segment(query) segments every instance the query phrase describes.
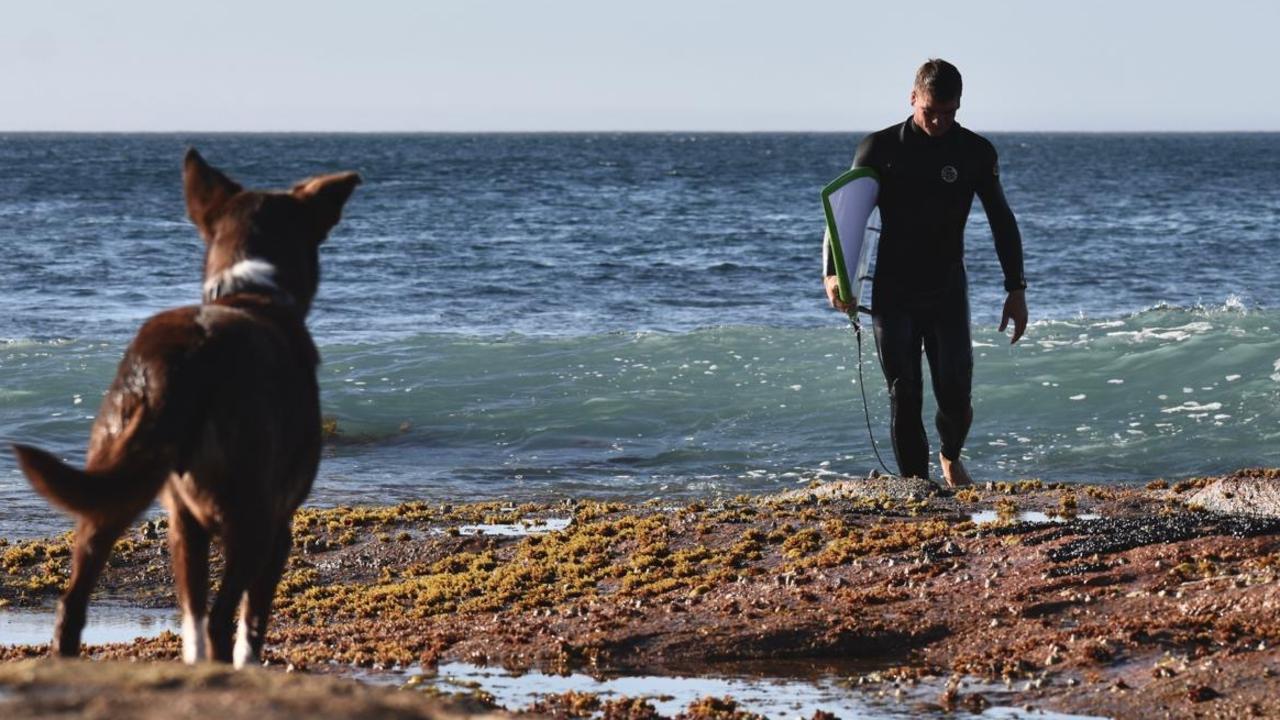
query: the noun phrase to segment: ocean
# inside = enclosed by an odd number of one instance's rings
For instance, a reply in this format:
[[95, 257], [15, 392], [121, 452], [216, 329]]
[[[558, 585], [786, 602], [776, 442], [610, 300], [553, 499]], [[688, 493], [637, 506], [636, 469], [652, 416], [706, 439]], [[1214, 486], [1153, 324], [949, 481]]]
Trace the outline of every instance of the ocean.
[[[566, 498], [686, 499], [778, 491], [817, 479], [864, 474], [877, 466], [864, 422], [854, 338], [845, 317], [827, 308], [821, 287], [819, 188], [847, 168], [861, 132], [834, 134], [420, 134], [84, 135], [0, 134], [0, 293], [0, 442], [31, 442], [80, 464], [93, 417], [127, 342], [145, 318], [161, 309], [199, 302], [203, 245], [185, 216], [180, 182], [181, 153], [190, 145], [248, 187], [286, 187], [310, 174], [354, 168], [365, 178], [321, 253], [322, 283], [309, 322], [322, 354], [322, 405], [339, 430], [326, 449], [311, 504]], [[1024, 235], [1032, 326], [1016, 347], [996, 330], [1004, 291], [980, 202], [966, 232], [975, 356], [974, 419], [965, 458], [976, 480], [1129, 483], [1280, 464], [1280, 224], [1280, 134], [995, 134], [1005, 188]], [[62, 532], [69, 523], [30, 491], [9, 452], [0, 452], [0, 538]], [[874, 435], [891, 468], [885, 387], [867, 336], [864, 372]]]

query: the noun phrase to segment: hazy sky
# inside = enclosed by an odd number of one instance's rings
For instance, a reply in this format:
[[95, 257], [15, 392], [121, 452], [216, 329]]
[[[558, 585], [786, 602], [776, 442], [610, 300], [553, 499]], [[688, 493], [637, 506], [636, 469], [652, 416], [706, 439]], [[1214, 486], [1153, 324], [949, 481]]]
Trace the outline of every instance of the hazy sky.
[[978, 130], [1280, 130], [1280, 96], [1276, 76], [1280, 2], [1239, 0], [1136, 2], [1125, 0], [828, 1], [684, 0], [366, 0], [283, 2], [268, 0], [122, 0], [116, 1], [6, 2], [0, 32], [0, 130], [450, 130], [842, 130], [879, 128], [903, 118], [915, 66], [931, 55], [957, 63], [966, 79], [960, 122]]

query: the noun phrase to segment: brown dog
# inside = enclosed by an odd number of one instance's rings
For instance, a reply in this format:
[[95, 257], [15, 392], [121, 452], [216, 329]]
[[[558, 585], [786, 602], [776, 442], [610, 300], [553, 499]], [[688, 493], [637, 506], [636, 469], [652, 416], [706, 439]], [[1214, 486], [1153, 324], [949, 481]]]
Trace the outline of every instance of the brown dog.
[[[89, 595], [118, 537], [159, 493], [169, 513], [169, 543], [183, 620], [184, 660], [194, 662], [210, 654], [214, 660], [233, 661], [232, 631], [240, 608], [239, 632], [233, 648], [237, 667], [256, 660], [261, 652], [274, 592], [291, 548], [291, 519], [312, 486], [319, 462], [321, 424], [316, 369], [319, 358], [304, 320], [318, 285], [318, 250], [360, 178], [355, 172], [321, 176], [300, 183], [288, 192], [247, 192], [190, 150], [184, 160], [184, 188], [188, 213], [205, 241], [204, 304], [165, 311], [147, 320], [128, 348], [92, 428], [85, 470], [77, 470], [35, 447], [14, 446], [20, 465], [36, 490], [77, 518], [71, 578], [59, 605], [53, 647], [63, 656], [78, 655]], [[210, 538], [221, 537], [226, 569], [206, 622]]]

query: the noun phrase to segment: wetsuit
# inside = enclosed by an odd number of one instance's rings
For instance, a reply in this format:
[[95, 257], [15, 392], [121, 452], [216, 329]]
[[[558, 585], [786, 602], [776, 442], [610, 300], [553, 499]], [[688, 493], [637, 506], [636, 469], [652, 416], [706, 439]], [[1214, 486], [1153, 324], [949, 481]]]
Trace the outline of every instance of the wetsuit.
[[[878, 201], [881, 217], [881, 232], [873, 279], [872, 312], [874, 331], [890, 395], [892, 443], [902, 476], [928, 477], [929, 445], [921, 418], [923, 395], [920, 360], [922, 348], [928, 359], [938, 411], [935, 419], [944, 457], [958, 459], [971, 422], [972, 353], [963, 238], [964, 229], [975, 193], [981, 199], [992, 230], [1007, 292], [1025, 288], [1020, 233], [1000, 185], [997, 155], [990, 141], [956, 124], [942, 137], [929, 137], [909, 120], [869, 135], [859, 145], [853, 166], [875, 168], [880, 178]], [[835, 275], [834, 260], [826, 252], [825, 274]]]

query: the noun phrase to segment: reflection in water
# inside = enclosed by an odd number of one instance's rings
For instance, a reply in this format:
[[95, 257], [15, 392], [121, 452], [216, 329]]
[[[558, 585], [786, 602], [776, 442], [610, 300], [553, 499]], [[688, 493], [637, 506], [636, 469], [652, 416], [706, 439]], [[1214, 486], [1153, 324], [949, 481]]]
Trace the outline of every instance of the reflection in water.
[[464, 525], [458, 528], [460, 535], [477, 535], [510, 537], [534, 535], [563, 530], [569, 527], [571, 518], [551, 518], [544, 520], [533, 520], [510, 524], [486, 524]]
[[[872, 718], [896, 718], [928, 716], [952, 717], [934, 705], [946, 680], [939, 678], [936, 688], [926, 682], [895, 694], [894, 688], [879, 696], [854, 688], [847, 678], [830, 675], [803, 678], [737, 677], [626, 676], [598, 679], [583, 674], [549, 675], [534, 671], [518, 675], [499, 669], [460, 663], [441, 664], [435, 674], [422, 674], [416, 665], [403, 672], [360, 673], [362, 681], [378, 684], [399, 683], [453, 693], [469, 693], [478, 689], [492, 696], [495, 702], [511, 711], [526, 708], [542, 696], [568, 692], [593, 693], [608, 702], [622, 697], [647, 699], [661, 715], [673, 717], [695, 701], [708, 696], [733, 698], [742, 710], [772, 718], [810, 718], [819, 710], [841, 717]], [[992, 718], [1040, 718], [1056, 720], [1085, 717], [993, 706], [978, 716]], [[964, 692], [981, 692], [993, 701], [1008, 692], [1004, 685], [980, 685], [963, 687]]]
[[[156, 609], [90, 604], [87, 621], [81, 640], [86, 644], [100, 644], [132, 641], [136, 638], [156, 636], [165, 631], [178, 632], [180, 627], [178, 611], [172, 608]], [[13, 645], [28, 644], [43, 645], [51, 642], [55, 617], [53, 609], [26, 609], [0, 608], [0, 645]]]
[[[1095, 514], [1080, 514], [1067, 517], [1060, 515], [1049, 515], [1043, 512], [1035, 511], [1023, 511], [1006, 518], [1014, 522], [1029, 523], [1061, 523], [1073, 520], [1090, 520], [1097, 519], [1101, 516]], [[970, 516], [971, 521], [977, 524], [993, 523], [1005, 519], [995, 510], [974, 512]]]

